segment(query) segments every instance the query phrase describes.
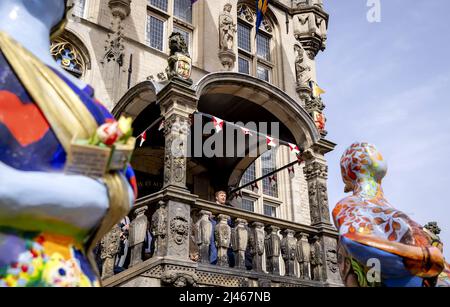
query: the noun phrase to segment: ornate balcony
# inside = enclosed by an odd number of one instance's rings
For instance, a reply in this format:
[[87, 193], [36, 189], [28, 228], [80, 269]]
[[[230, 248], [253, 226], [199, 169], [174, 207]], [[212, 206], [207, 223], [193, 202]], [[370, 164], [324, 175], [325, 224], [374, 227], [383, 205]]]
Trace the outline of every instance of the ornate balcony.
[[[175, 212], [170, 212], [166, 206], [167, 191], [162, 191], [139, 200], [129, 216], [131, 221], [129, 229], [128, 244], [129, 260], [123, 271], [113, 276], [113, 267], [103, 268], [103, 285], [108, 286], [227, 286], [235, 287], [242, 286], [322, 286], [333, 285], [329, 281], [329, 272], [337, 272], [337, 257], [324, 257], [323, 247], [317, 237], [321, 234], [316, 228], [270, 217], [230, 207], [220, 206], [212, 202], [197, 199], [190, 205], [190, 221]], [[116, 238], [115, 242], [108, 240], [110, 246], [102, 246], [103, 264], [117, 262], [120, 240], [113, 230], [111, 234]], [[213, 257], [212, 249], [218, 252], [215, 261], [211, 261]], [[152, 242], [145, 242], [150, 235]], [[113, 251], [106, 255], [104, 250]], [[333, 235], [331, 229], [327, 236]], [[213, 243], [216, 249], [210, 248]]]

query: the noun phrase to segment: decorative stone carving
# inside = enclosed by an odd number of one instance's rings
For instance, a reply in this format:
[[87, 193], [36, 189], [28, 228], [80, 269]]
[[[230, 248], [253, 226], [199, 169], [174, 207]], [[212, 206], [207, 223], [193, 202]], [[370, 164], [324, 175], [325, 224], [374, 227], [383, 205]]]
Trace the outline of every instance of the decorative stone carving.
[[163, 272], [161, 276], [161, 280], [164, 284], [168, 286], [179, 287], [197, 287], [198, 277], [194, 272], [181, 270], [168, 270]]
[[238, 268], [245, 269], [245, 252], [247, 248], [248, 244], [248, 238], [247, 221], [243, 219], [237, 218], [235, 222], [236, 226], [232, 229], [231, 238], [231, 245], [233, 250], [235, 254], [235, 262], [236, 262], [235, 266]]
[[296, 73], [296, 78], [297, 86], [308, 89], [310, 90], [309, 83], [311, 79], [311, 67], [307, 64], [306, 59], [306, 53], [305, 49], [301, 46], [302, 45], [298, 43], [294, 45], [294, 49], [296, 53], [295, 67]]
[[305, 172], [304, 170], [305, 177], [307, 181], [318, 178], [325, 179], [326, 181], [328, 174], [328, 167], [327, 165], [317, 161], [313, 161], [315, 162], [308, 163], [305, 167]]
[[102, 279], [105, 279], [114, 275], [114, 268], [115, 258], [119, 251], [120, 243], [120, 238], [121, 230], [119, 226], [115, 225], [111, 231], [101, 240], [100, 245], [101, 250], [100, 257], [102, 261]]
[[131, 251], [130, 267], [142, 262], [142, 252], [146, 234], [148, 227], [148, 221], [146, 213], [149, 207], [145, 206], [135, 210], [133, 214], [134, 218], [130, 223], [129, 232], [129, 243]]
[[167, 234], [167, 214], [166, 203], [161, 200], [158, 204], [158, 208], [152, 216], [151, 221], [151, 233], [155, 242], [155, 249], [154, 254], [157, 256], [165, 256], [167, 249], [167, 242], [166, 238]]
[[254, 271], [259, 272], [263, 272], [262, 265], [263, 257], [265, 246], [264, 247], [265, 241], [265, 237], [264, 224], [257, 222], [251, 223], [251, 230], [249, 238], [250, 242], [249, 241], [250, 253], [252, 256], [252, 266]]
[[308, 234], [302, 233], [300, 233], [297, 238], [296, 255], [297, 259], [299, 263], [300, 278], [304, 279], [309, 280], [311, 275], [310, 271], [311, 253], [311, 247], [308, 241]]
[[254, 12], [245, 4], [241, 4], [238, 4], [237, 9], [239, 19], [240, 18], [247, 21], [248, 22], [253, 24], [255, 20], [254, 18], [255, 18]]
[[199, 211], [200, 218], [197, 222], [198, 228], [198, 232], [196, 240], [197, 245], [199, 246], [200, 262], [205, 263], [210, 263], [209, 256], [209, 250], [211, 242], [211, 237], [213, 229], [212, 228], [212, 224], [210, 220], [211, 216], [211, 212], [203, 210]]
[[275, 274], [279, 275], [280, 273], [279, 261], [280, 251], [280, 237], [278, 236], [278, 232], [280, 228], [276, 226], [269, 226], [266, 228], [267, 234], [265, 241], [265, 247], [267, 262], [267, 269], [269, 273]]
[[230, 217], [226, 215], [220, 214], [218, 217], [218, 222], [215, 228], [215, 238], [218, 251], [218, 260], [217, 264], [220, 266], [228, 266], [228, 258], [227, 251], [230, 246], [231, 236], [231, 229], [229, 225], [228, 226], [228, 221]]
[[177, 216], [171, 219], [170, 226], [171, 236], [173, 240], [177, 245], [181, 245], [185, 243], [188, 237], [189, 231], [189, 225], [187, 220], [182, 216]]
[[166, 69], [166, 73], [169, 80], [170, 80], [176, 77], [182, 80], [191, 85], [193, 82], [191, 78], [190, 79], [192, 67], [192, 60], [188, 52], [188, 48], [183, 37], [179, 32], [175, 32], [170, 35], [169, 40], [170, 57], [168, 59], [168, 66]]
[[308, 160], [304, 168], [304, 172], [308, 185], [308, 192], [310, 204], [311, 220], [312, 224], [323, 223], [330, 224], [330, 216], [329, 212], [327, 190], [326, 181], [327, 177], [328, 169], [327, 165], [313, 158], [313, 160]]
[[125, 47], [123, 43], [123, 31], [122, 20], [116, 16], [112, 21], [111, 26], [113, 33], [107, 33], [107, 39], [105, 42], [105, 53], [103, 57], [100, 62], [103, 64], [111, 62], [115, 62], [121, 67], [123, 64], [124, 53]]
[[332, 273], [336, 273], [338, 270], [338, 264], [337, 253], [336, 249], [330, 248], [328, 248], [326, 254], [327, 264], [328, 268]]
[[295, 265], [296, 259], [297, 241], [294, 235], [294, 231], [287, 229], [282, 232], [283, 238], [281, 242], [281, 251], [282, 257], [285, 263], [285, 276], [295, 276]]
[[190, 128], [189, 119], [180, 115], [174, 114], [165, 120], [164, 133], [166, 137], [165, 156], [164, 186], [173, 185], [181, 187], [185, 187], [186, 162], [187, 150], [187, 136], [190, 132]]
[[322, 281], [323, 279], [322, 268], [323, 264], [322, 255], [322, 249], [321, 244], [319, 239], [316, 235], [313, 239], [311, 249], [311, 261], [312, 279], [318, 281]]

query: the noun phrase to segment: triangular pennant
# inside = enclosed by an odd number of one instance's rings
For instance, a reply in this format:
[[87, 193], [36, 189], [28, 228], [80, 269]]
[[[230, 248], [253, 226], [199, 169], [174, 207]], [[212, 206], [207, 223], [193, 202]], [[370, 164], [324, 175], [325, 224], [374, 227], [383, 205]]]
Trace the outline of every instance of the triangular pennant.
[[297, 145], [290, 143], [288, 143], [289, 147], [291, 151], [292, 152], [297, 155], [300, 154], [300, 151]]
[[251, 187], [251, 188], [254, 193], [258, 193], [259, 192], [259, 188], [257, 182], [256, 182], [252, 184]]
[[165, 122], [166, 121], [162, 120], [159, 126], [158, 131], [160, 131], [164, 129]]
[[271, 186], [271, 187], [275, 187], [277, 183], [277, 180], [276, 175], [273, 175], [269, 177], [269, 182]]
[[249, 129], [242, 127], [240, 127], [240, 128], [244, 135], [248, 135], [253, 136], [253, 135], [250, 131]]
[[297, 160], [299, 165], [304, 162], [303, 158], [302, 158], [301, 154], [297, 154]]
[[276, 147], [277, 145], [275, 138], [273, 138], [269, 136], [266, 137], [267, 145], [271, 147]]
[[224, 123], [224, 120], [221, 119], [213, 116], [213, 121], [214, 127], [216, 131], [216, 133], [220, 133], [218, 132], [222, 131]]
[[146, 131], [144, 131], [140, 136], [141, 140], [140, 141], [140, 146], [141, 148], [143, 144], [146, 140]]
[[295, 170], [293, 166], [292, 166], [288, 168], [289, 177], [292, 179], [296, 178], [295, 177]]

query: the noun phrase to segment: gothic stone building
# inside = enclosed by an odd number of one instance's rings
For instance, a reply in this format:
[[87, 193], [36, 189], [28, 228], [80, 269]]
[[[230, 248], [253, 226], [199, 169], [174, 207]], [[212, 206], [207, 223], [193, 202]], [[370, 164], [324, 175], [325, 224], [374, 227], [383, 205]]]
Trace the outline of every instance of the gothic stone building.
[[[117, 226], [103, 240], [99, 250], [103, 284], [111, 286], [341, 286], [336, 255], [337, 233], [330, 221], [327, 193], [327, 165], [325, 154], [333, 150], [336, 145], [326, 139], [322, 101], [317, 91], [315, 57], [326, 48], [328, 17], [321, 0], [272, 0], [259, 29], [255, 30], [256, 8], [254, 0], [189, 0], [75, 0], [66, 32], [53, 41], [52, 54], [65, 69], [94, 87], [97, 97], [118, 117], [122, 115], [132, 117], [135, 137], [145, 130], [147, 138], [141, 147], [137, 146], [131, 162], [138, 179], [139, 198], [129, 215], [131, 221], [128, 234], [128, 263], [120, 274], [113, 270], [118, 258], [121, 229]], [[295, 176], [285, 170], [260, 180], [258, 189], [249, 186], [237, 195], [228, 195], [232, 206], [219, 206], [214, 201], [214, 191], [232, 189], [268, 174], [298, 159], [288, 146], [258, 152], [259, 157], [190, 157], [172, 154], [171, 145], [175, 138], [187, 145], [191, 136], [185, 129], [196, 111], [231, 122], [279, 122], [279, 139], [297, 145], [303, 149], [302, 162], [294, 166]], [[211, 244], [216, 244], [218, 262], [211, 265], [209, 257]], [[145, 254], [146, 237], [151, 233], [153, 250]], [[172, 32], [179, 32], [184, 39], [185, 47], [177, 35], [170, 40]], [[166, 69], [170, 61], [182, 67]], [[192, 250], [198, 250], [197, 257], [192, 257]], [[164, 119], [164, 130], [159, 124]]]

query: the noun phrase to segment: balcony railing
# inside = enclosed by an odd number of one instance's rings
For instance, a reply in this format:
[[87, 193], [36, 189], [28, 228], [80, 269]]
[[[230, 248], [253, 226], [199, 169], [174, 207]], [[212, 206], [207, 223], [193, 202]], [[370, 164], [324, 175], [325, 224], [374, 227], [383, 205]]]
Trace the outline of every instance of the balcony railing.
[[[179, 260], [197, 262], [197, 271], [204, 271], [221, 272], [221, 274], [246, 276], [250, 279], [260, 280], [264, 278], [282, 281], [287, 278], [291, 283], [296, 283], [315, 285], [322, 281], [323, 260], [320, 242], [316, 240], [317, 230], [313, 227], [271, 217], [228, 206], [221, 206], [209, 201], [198, 199], [190, 207], [191, 213], [189, 247], [189, 258]], [[111, 239], [104, 239], [100, 247], [103, 266], [101, 270], [103, 279], [110, 277], [119, 271], [128, 270], [144, 262], [153, 263], [164, 256], [164, 250], [157, 240], [164, 240], [167, 218], [164, 217], [163, 194], [159, 192], [138, 200], [129, 216], [131, 222], [129, 226], [128, 237], [122, 236], [122, 241], [115, 240], [117, 246], [111, 249]], [[117, 260], [120, 256], [120, 243], [127, 245], [128, 260], [123, 268], [117, 267]]]

